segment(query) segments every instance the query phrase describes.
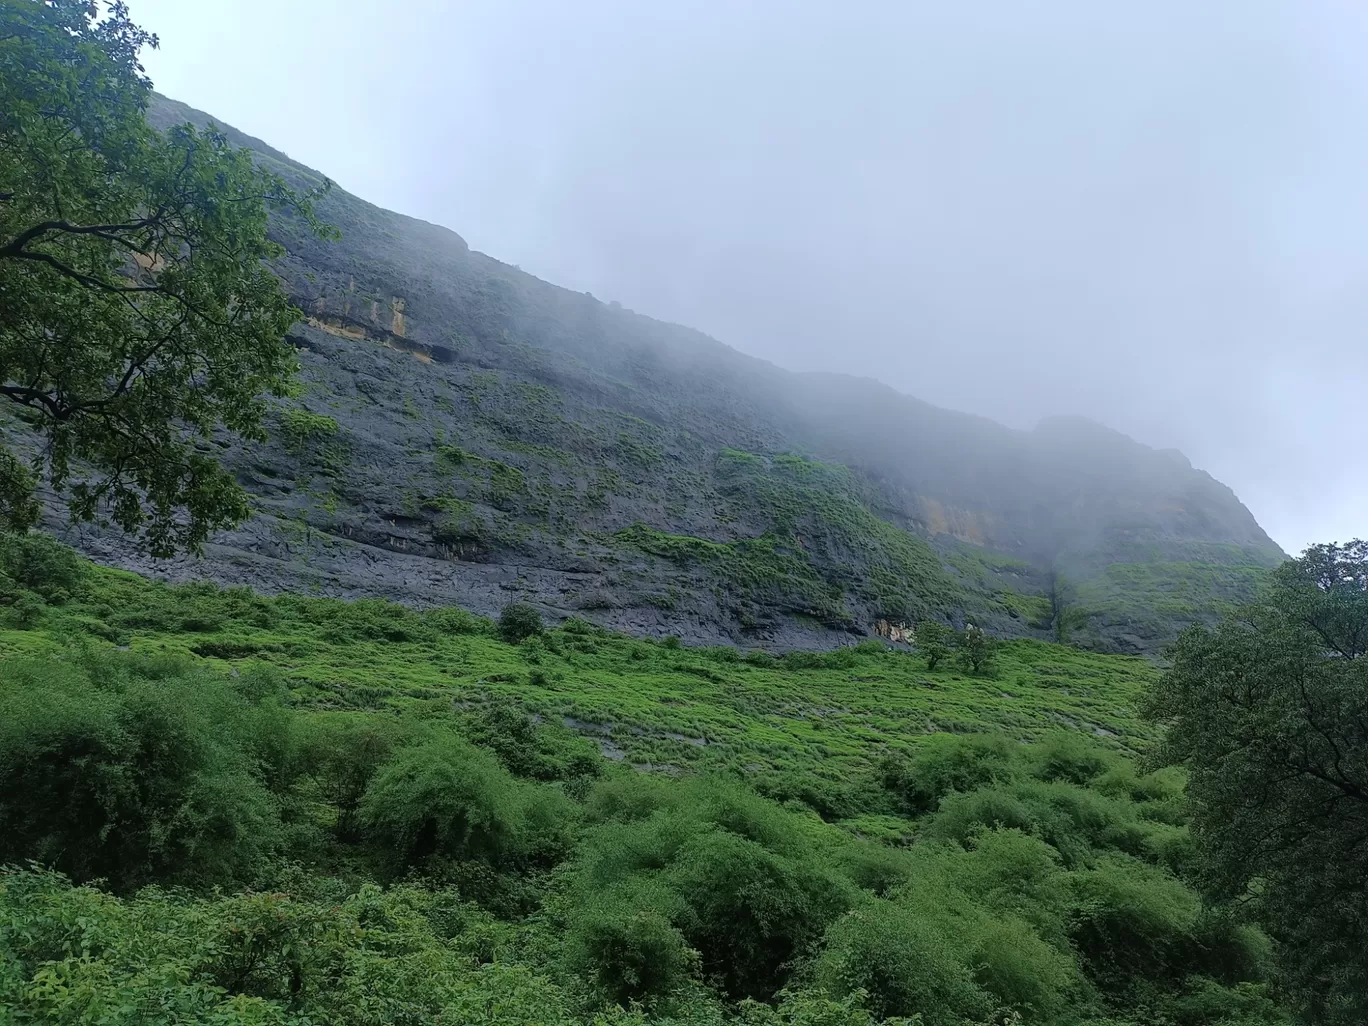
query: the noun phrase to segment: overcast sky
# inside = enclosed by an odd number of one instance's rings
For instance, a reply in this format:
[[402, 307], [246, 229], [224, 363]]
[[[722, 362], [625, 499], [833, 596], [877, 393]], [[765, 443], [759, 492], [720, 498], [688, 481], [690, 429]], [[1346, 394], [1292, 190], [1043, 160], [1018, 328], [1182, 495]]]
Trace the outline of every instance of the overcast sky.
[[408, 0], [131, 0], [133, 16], [163, 41], [145, 61], [157, 88], [267, 141], [372, 202], [451, 227], [477, 248], [551, 281], [703, 330], [740, 349], [795, 369], [830, 369], [875, 376], [910, 394], [1026, 428], [1052, 412], [1089, 415], [1156, 447], [1176, 447], [1234, 489], [1284, 549], [1367, 533], [1368, 361], [1368, 7], [1359, 0], [1223, 0], [1126, 3], [1068, 0], [830, 2], [717, 0]]

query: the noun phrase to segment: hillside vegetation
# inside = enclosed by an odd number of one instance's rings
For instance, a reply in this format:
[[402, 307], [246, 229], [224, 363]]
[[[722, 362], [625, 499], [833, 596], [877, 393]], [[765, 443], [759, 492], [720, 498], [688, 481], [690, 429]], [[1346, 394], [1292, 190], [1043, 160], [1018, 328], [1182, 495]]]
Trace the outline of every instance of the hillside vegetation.
[[1207, 908], [1183, 880], [1191, 857], [1179, 771], [1139, 768], [1152, 737], [1133, 704], [1155, 675], [1149, 663], [1026, 640], [1007, 642], [979, 676], [875, 643], [785, 657], [630, 638], [578, 620], [545, 630], [534, 611], [513, 606], [496, 623], [464, 612], [162, 584], [91, 565], [37, 535], [4, 538], [0, 686], [0, 863], [13, 866], [0, 877], [0, 1002], [18, 1022], [826, 1024], [1086, 1023], [1271, 1024], [1285, 1021], [1263, 991], [1268, 947], [1255, 928]]

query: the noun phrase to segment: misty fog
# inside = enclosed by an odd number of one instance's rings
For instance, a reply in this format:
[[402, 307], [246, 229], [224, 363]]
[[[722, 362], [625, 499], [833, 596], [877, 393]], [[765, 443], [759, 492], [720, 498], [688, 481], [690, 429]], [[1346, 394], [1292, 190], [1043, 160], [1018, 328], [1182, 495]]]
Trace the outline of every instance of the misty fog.
[[146, 59], [156, 87], [275, 145], [372, 202], [452, 227], [474, 246], [546, 279], [709, 334], [786, 367], [869, 374], [918, 397], [1025, 427], [1052, 412], [1089, 415], [1156, 447], [1176, 447], [1234, 489], [1284, 549], [1363, 533], [1356, 444], [1368, 426], [1361, 338], [1368, 325], [1368, 69], [1368, 9], [1350, 0], [1117, 5], [1076, 0], [1033, 3], [677, 3], [417, 0], [398, 9], [374, 0], [239, 0], [233, 6], [132, 0], [132, 16], [161, 37], [166, 50]]

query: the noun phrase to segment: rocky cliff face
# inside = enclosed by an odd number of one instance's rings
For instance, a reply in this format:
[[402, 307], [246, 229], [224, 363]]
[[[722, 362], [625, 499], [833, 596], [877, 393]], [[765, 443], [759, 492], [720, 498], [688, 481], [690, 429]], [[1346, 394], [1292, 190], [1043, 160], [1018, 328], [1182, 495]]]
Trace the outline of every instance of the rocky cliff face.
[[[269, 445], [220, 442], [221, 454], [255, 498], [258, 512], [248, 524], [216, 539], [201, 558], [153, 564], [117, 537], [86, 529], [66, 533], [96, 558], [173, 578], [206, 577], [260, 588], [453, 604], [488, 613], [515, 599], [637, 632], [677, 634], [690, 640], [813, 646], [930, 616], [973, 621], [1003, 634], [1048, 634], [1047, 584], [1059, 572], [1074, 582], [1072, 601], [1089, 611], [1084, 636], [1094, 644], [1142, 651], [1249, 590], [1258, 571], [1282, 555], [1231, 492], [1173, 452], [1158, 452], [1092, 423], [1060, 419], [1026, 433], [924, 403], [867, 379], [789, 373], [700, 335], [552, 285], [470, 249], [457, 234], [333, 191], [321, 213], [343, 230], [342, 242], [328, 243], [277, 228], [288, 253], [277, 269], [304, 316], [290, 336], [302, 355], [302, 397], [280, 408]], [[237, 136], [288, 177], [304, 184], [320, 177], [256, 140]], [[207, 117], [164, 99], [151, 111], [154, 124]]]

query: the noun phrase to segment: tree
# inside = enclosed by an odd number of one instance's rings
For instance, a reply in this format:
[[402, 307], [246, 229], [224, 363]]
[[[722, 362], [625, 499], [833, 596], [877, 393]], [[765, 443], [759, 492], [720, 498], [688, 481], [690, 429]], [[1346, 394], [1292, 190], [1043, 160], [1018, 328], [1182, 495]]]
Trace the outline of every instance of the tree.
[[996, 645], [995, 640], [991, 638], [980, 628], [970, 623], [958, 637], [959, 657], [962, 668], [976, 675], [982, 673], [990, 666]]
[[938, 621], [925, 621], [917, 625], [915, 636], [915, 648], [926, 658], [928, 670], [934, 670], [939, 663], [949, 655], [955, 642], [955, 631]]
[[1167, 751], [1189, 768], [1194, 830], [1204, 885], [1211, 897], [1247, 902], [1277, 942], [1284, 986], [1299, 1001], [1306, 1022], [1344, 1024], [1368, 1021], [1368, 830], [1368, 544], [1356, 540], [1346, 545], [1318, 545], [1278, 569], [1266, 599], [1212, 631], [1190, 628], [1174, 647], [1173, 664], [1150, 697], [1149, 713], [1168, 722]]
[[499, 634], [506, 643], [516, 645], [529, 638], [542, 633], [544, 628], [541, 616], [535, 608], [523, 603], [513, 603], [504, 607], [500, 615], [498, 623]]
[[297, 362], [283, 335], [298, 315], [266, 262], [283, 252], [267, 235], [269, 212], [292, 211], [319, 235], [336, 234], [317, 220], [310, 204], [316, 193], [301, 196], [215, 129], [183, 125], [159, 134], [144, 118], [151, 91], [137, 55], [157, 40], [131, 22], [123, 2], [103, 7], [86, 0], [3, 0], [0, 4], [0, 391], [37, 436], [24, 452], [0, 448], [0, 517], [12, 527], [28, 526], [38, 517], [33, 488], [40, 474], [65, 496], [73, 520], [107, 520], [142, 539], [156, 556], [198, 546], [213, 530], [238, 522], [249, 513], [245, 494], [206, 449], [219, 428], [260, 440], [267, 395], [284, 395]]
[[515, 782], [491, 754], [450, 735], [437, 737], [425, 744], [401, 750], [372, 779], [359, 806], [358, 817], [367, 835], [377, 846], [389, 852], [401, 866], [420, 866], [434, 856], [495, 859], [509, 855], [518, 830], [522, 804]]

